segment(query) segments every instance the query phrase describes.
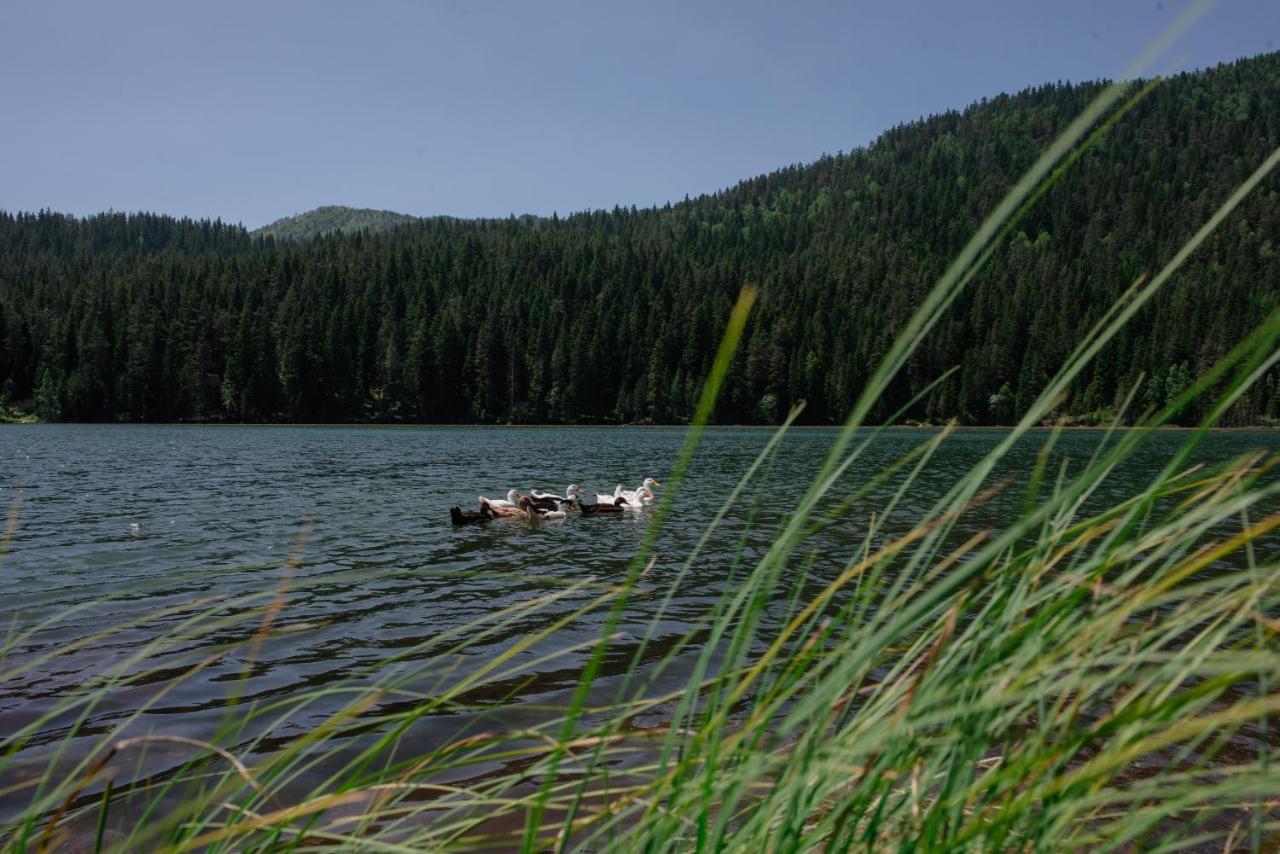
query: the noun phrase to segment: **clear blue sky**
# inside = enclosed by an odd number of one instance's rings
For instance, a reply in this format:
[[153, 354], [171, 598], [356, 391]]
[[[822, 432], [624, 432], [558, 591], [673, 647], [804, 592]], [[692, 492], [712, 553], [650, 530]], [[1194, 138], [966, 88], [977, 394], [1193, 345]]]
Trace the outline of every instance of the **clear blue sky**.
[[[455, 0], [451, 2], [277, 2], [184, 2], [8, 0], [0, 21], [0, 209], [50, 208], [82, 215], [107, 209], [140, 210], [240, 221], [251, 227], [323, 204], [384, 208], [420, 215], [498, 216], [660, 203], [718, 189], [777, 167], [868, 144], [888, 126], [1041, 82], [1115, 77], [1185, 8], [1186, 0], [1063, 0], [808, 2], [602, 2]], [[1222, 0], [1150, 68], [1153, 73], [1209, 65], [1280, 48], [1280, 0]]]

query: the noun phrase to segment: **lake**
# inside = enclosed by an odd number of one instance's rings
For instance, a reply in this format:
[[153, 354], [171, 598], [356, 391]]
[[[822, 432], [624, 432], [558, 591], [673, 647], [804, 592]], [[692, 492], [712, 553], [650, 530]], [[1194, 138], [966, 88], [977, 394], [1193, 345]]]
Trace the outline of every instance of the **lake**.
[[[16, 511], [16, 527], [0, 569], [9, 650], [0, 673], [31, 660], [40, 665], [0, 683], [0, 734], [32, 728], [14, 762], [0, 772], [0, 790], [39, 775], [49, 763], [69, 770], [107, 734], [161, 732], [208, 739], [225, 721], [228, 697], [257, 708], [305, 691], [378, 679], [388, 655], [420, 659], [440, 635], [459, 630], [473, 643], [446, 668], [414, 674], [400, 687], [425, 694], [466, 677], [522, 637], [550, 625], [598, 594], [587, 585], [479, 635], [474, 622], [580, 581], [621, 581], [645, 534], [651, 512], [537, 523], [509, 520], [456, 528], [449, 524], [449, 506], [476, 507], [476, 496], [502, 497], [511, 486], [562, 492], [570, 482], [601, 493], [651, 477], [666, 481], [685, 435], [681, 428], [477, 428], [88, 426], [34, 425], [0, 428], [0, 501]], [[650, 664], [718, 601], [737, 566], [765, 551], [836, 435], [832, 429], [795, 429], [691, 568], [656, 626]], [[424, 752], [479, 725], [517, 727], [566, 702], [606, 615], [602, 609], [577, 620], [516, 656], [519, 675], [467, 695], [468, 707], [424, 719], [405, 736], [403, 750]], [[768, 429], [719, 428], [708, 430], [657, 544], [647, 588], [664, 592], [724, 498], [772, 434]], [[963, 430], [948, 438], [880, 530], [883, 537], [904, 530], [1004, 435], [1000, 430]], [[902, 483], [899, 477], [872, 491], [798, 557], [795, 572], [807, 572], [815, 584], [836, 574], [861, 547], [871, 517]], [[1038, 431], [1016, 447], [992, 478], [1012, 478], [1005, 490], [962, 520], [959, 535], [1002, 524], [1023, 501], [1019, 487], [1048, 433]], [[1157, 434], [1093, 497], [1107, 504], [1141, 492], [1187, 434]], [[934, 433], [905, 428], [881, 434], [832, 493], [833, 504]], [[605, 697], [658, 609], [658, 596], [639, 596], [626, 613], [597, 690]], [[65, 738], [76, 717], [57, 710], [58, 701], [112, 670], [156, 669], [136, 684], [119, 685], [87, 712], [77, 737]], [[1248, 451], [1280, 449], [1277, 431], [1214, 432], [1195, 454], [1200, 461], [1223, 461]], [[258, 749], [276, 749], [347, 702], [337, 691], [275, 722]], [[1050, 471], [1077, 466], [1095, 450], [1102, 433], [1076, 430], [1060, 437]], [[128, 779], [163, 774], [189, 758], [190, 750], [153, 749], [129, 764]], [[678, 654], [650, 688], [656, 694], [680, 688], [694, 653]], [[224, 602], [225, 625], [191, 628], [191, 602]], [[0, 822], [30, 803], [29, 788], [0, 793]], [[149, 660], [145, 645], [168, 631], [191, 636]], [[259, 645], [244, 643], [263, 624], [262, 606], [278, 598], [269, 637]]]

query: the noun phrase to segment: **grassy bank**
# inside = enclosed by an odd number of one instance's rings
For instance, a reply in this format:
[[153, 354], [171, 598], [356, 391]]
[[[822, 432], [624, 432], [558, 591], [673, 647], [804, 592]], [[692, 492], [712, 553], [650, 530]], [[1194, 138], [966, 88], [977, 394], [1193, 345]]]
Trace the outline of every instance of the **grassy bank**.
[[[175, 603], [161, 628], [130, 656], [0, 740], [0, 790], [30, 804], [0, 831], [6, 850], [27, 851], [73, 844], [119, 850], [305, 850], [339, 845], [368, 850], [847, 850], [1274, 849], [1280, 840], [1280, 812], [1271, 753], [1280, 706], [1278, 558], [1261, 544], [1280, 526], [1274, 458], [1262, 453], [1201, 468], [1188, 463], [1205, 430], [1279, 360], [1280, 313], [1261, 319], [1255, 331], [1162, 410], [1117, 412], [1142, 427], [1114, 431], [1070, 477], [1048, 465], [1058, 432], [1049, 431], [1016, 515], [966, 538], [954, 536], [960, 521], [1009, 485], [990, 476], [1012, 445], [1047, 418], [1084, 367], [1167, 284], [1185, 259], [1280, 160], [1277, 150], [1166, 265], [1140, 278], [1077, 347], [1014, 429], [901, 533], [884, 525], [949, 433], [937, 431], [851, 496], [831, 489], [879, 434], [862, 428], [886, 388], [1028, 206], [1133, 101], [1127, 86], [1106, 89], [1009, 194], [929, 293], [870, 380], [805, 492], [759, 559], [726, 562], [727, 592], [678, 642], [654, 643], [660, 623], [680, 593], [684, 571], [656, 585], [647, 573], [654, 547], [751, 312], [756, 290], [743, 289], [661, 503], [625, 576], [579, 580], [394, 653], [346, 683], [304, 688], [255, 704], [229, 702], [218, 732], [120, 735], [147, 707], [214, 662], [233, 654], [251, 663], [280, 625], [282, 604], [309, 584], [295, 574], [306, 555], [306, 530], [274, 587], [251, 597]], [[400, 747], [420, 721], [512, 699], [511, 684], [580, 650], [555, 645], [561, 629], [588, 618], [603, 625], [570, 699], [524, 727], [461, 732], [411, 756]], [[1143, 491], [1103, 501], [1110, 474], [1194, 400], [1210, 412]], [[28, 645], [48, 624], [14, 621], [0, 650], [0, 687], [94, 646], [102, 636], [80, 638], [34, 654]], [[798, 409], [716, 510], [684, 569], [729, 535], [719, 526], [730, 508], [767, 499], [760, 486]], [[855, 516], [872, 524], [837, 576], [819, 584], [805, 574], [815, 532]], [[572, 598], [575, 605], [463, 673], [457, 663], [473, 644]], [[95, 711], [145, 683], [152, 693], [107, 729], [86, 729]], [[610, 659], [626, 616], [643, 600], [650, 618], [626, 660]], [[696, 661], [679, 693], [655, 694], [657, 677], [687, 654]], [[143, 754], [163, 750], [181, 758], [171, 773], [135, 774]], [[323, 698], [342, 705], [299, 731], [285, 728]], [[881, 483], [895, 486], [894, 499], [868, 508], [863, 497]], [[15, 757], [40, 740], [48, 764], [32, 768]], [[65, 747], [76, 736], [93, 738], [95, 749], [72, 756]], [[5, 543], [22, 517], [15, 502]]]

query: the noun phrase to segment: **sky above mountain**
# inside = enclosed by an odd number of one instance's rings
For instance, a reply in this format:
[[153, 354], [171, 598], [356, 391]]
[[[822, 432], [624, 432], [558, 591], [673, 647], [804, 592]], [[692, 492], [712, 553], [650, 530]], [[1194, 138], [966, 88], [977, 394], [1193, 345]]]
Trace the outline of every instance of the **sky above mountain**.
[[[326, 2], [49, 2], [8, 4], [0, 37], [0, 209], [52, 209], [79, 214], [108, 210], [144, 210], [244, 222], [249, 228], [326, 203], [394, 210], [417, 215], [499, 216], [674, 201], [792, 163], [868, 144], [893, 125], [1034, 84], [1119, 76], [1190, 7], [1182, 0], [931, 2], [498, 2]], [[1137, 71], [1145, 76], [1210, 65], [1280, 48], [1280, 1], [1226, 0], [1208, 6], [1184, 34]]]

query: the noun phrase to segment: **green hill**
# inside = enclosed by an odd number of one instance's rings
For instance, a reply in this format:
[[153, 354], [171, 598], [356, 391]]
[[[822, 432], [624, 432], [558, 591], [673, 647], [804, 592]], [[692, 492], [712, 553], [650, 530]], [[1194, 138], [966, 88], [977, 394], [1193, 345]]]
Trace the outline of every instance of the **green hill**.
[[255, 236], [270, 236], [280, 240], [303, 240], [334, 233], [352, 234], [359, 232], [377, 232], [416, 221], [416, 217], [390, 211], [353, 208], [342, 206], [323, 206], [307, 212], [284, 218], [250, 232]]
[[[789, 167], [676, 205], [581, 212], [565, 218], [488, 220], [420, 219], [391, 230], [312, 241], [266, 241], [221, 224], [117, 213], [81, 219], [49, 213], [0, 215], [0, 386], [11, 401], [31, 400], [46, 419], [107, 420], [678, 422], [687, 419], [735, 297], [744, 282], [759, 282], [762, 291], [715, 415], [723, 422], [770, 422], [804, 399], [806, 421], [825, 424], [843, 417], [872, 369], [927, 290], [1010, 186], [1102, 86], [1044, 85], [894, 128], [868, 147]], [[1156, 272], [1280, 143], [1280, 53], [1162, 80], [1035, 201], [894, 381], [876, 418], [906, 404], [951, 367], [959, 370], [908, 408], [909, 418], [1007, 424], [1020, 415], [1082, 335], [1139, 276]], [[1081, 376], [1059, 412], [1086, 420], [1104, 417], [1143, 379], [1135, 410], [1172, 399], [1280, 303], [1280, 176], [1271, 174]], [[1229, 424], [1274, 423], [1280, 412], [1280, 370], [1273, 368], [1225, 418]]]

